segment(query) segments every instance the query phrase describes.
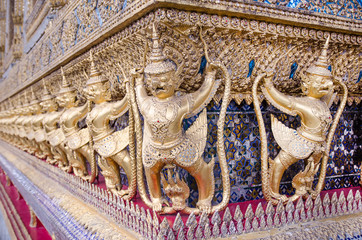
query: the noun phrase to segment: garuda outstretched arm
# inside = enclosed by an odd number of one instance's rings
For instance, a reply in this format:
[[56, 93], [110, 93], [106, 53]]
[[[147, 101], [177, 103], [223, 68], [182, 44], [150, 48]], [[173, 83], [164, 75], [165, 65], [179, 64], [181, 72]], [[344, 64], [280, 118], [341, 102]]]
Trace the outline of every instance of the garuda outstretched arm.
[[211, 65], [212, 64], [207, 64], [205, 79], [201, 87], [195, 92], [190, 94], [189, 101], [191, 105], [190, 113], [188, 117], [190, 117], [196, 114], [202, 110], [210, 101], [211, 99], [214, 95], [219, 85], [219, 81], [215, 82], [216, 71], [216, 67]]
[[272, 77], [271, 72], [268, 72], [265, 77], [264, 80], [264, 84], [262, 88], [262, 90], [266, 98], [272, 105], [276, 107], [280, 110], [290, 115], [296, 116], [295, 107], [295, 102], [293, 101], [294, 97], [288, 96], [282, 93], [275, 88], [272, 82]]
[[111, 106], [112, 106], [112, 110], [111, 114], [110, 119], [115, 119], [123, 115], [128, 109], [128, 93], [122, 100], [115, 102], [113, 102]]
[[78, 118], [75, 120], [79, 120], [84, 118], [88, 112], [89, 108], [88, 110], [88, 104], [84, 104], [83, 106], [79, 107], [77, 117]]

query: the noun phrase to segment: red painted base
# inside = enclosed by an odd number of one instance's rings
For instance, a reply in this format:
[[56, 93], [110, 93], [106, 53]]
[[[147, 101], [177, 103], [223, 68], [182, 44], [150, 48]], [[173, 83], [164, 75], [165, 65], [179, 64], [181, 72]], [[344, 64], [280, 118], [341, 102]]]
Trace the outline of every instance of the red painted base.
[[[18, 214], [32, 239], [47, 240], [51, 240], [52, 238], [39, 220], [37, 220], [37, 227], [33, 228], [29, 226], [30, 220], [30, 213], [29, 208], [27, 204], [24, 199], [20, 196], [15, 186], [11, 184], [8, 187], [6, 184], [6, 176], [2, 170], [1, 168], [0, 170], [0, 183], [4, 188], [7, 194], [11, 200], [16, 210], [16, 214]], [[6, 200], [0, 194], [0, 202], [2, 203]], [[15, 214], [10, 212], [8, 212], [6, 213], [9, 214]], [[3, 217], [8, 217], [9, 219], [8, 215]], [[15, 222], [11, 222], [12, 225]], [[18, 239], [20, 239], [19, 236]]]

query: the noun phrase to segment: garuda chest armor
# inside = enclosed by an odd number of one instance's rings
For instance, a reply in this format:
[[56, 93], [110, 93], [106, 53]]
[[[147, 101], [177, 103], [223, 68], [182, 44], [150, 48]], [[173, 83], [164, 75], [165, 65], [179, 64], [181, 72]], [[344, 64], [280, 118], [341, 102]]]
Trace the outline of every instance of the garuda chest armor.
[[[109, 113], [102, 112], [98, 111], [93, 111], [97, 108], [94, 108], [88, 115], [86, 120], [88, 125], [91, 129], [93, 133], [94, 149], [103, 157], [109, 157], [114, 155], [126, 148], [129, 143], [129, 126], [119, 131], [114, 132], [114, 130], [109, 126], [108, 119]], [[101, 127], [96, 127], [93, 123], [96, 121], [101, 121], [104, 125]]]
[[[193, 165], [202, 155], [206, 144], [207, 122], [206, 110], [204, 110], [190, 128], [185, 132], [181, 131], [176, 134], [169, 132], [170, 126], [176, 119], [180, 109], [180, 101], [178, 101], [167, 103], [157, 103], [151, 100], [152, 104], [146, 104], [148, 111], [144, 113], [145, 119], [149, 126], [150, 132], [144, 131], [145, 135], [151, 134], [151, 136], [144, 136], [143, 152], [144, 150], [143, 161], [146, 167], [151, 167], [155, 164], [160, 161], [167, 163], [176, 163], [183, 167], [188, 167]], [[168, 144], [164, 144], [165, 139], [169, 139]]]
[[304, 159], [310, 156], [311, 153], [315, 151], [325, 151], [325, 136], [329, 128], [332, 121], [332, 117], [329, 110], [327, 106], [324, 102], [320, 101], [321, 102], [310, 101], [309, 102], [307, 98], [303, 98], [298, 101], [304, 101], [304, 105], [307, 100], [307, 104], [312, 107], [312, 112], [320, 121], [320, 125], [314, 128], [307, 127], [305, 124], [301, 123], [301, 126], [296, 130], [285, 126], [284, 124], [277, 120], [277, 118], [272, 115], [271, 117], [272, 121], [272, 131], [276, 141], [281, 148], [292, 155], [294, 157], [298, 159]]
[[72, 112], [78, 110], [76, 109], [69, 109], [63, 113], [61, 117], [60, 122], [65, 134], [66, 140], [67, 145], [73, 150], [79, 149], [81, 147], [88, 143], [90, 139], [90, 135], [88, 130], [87, 128], [79, 129], [79, 128], [76, 123], [75, 125], [71, 127], [67, 127], [65, 123], [69, 121], [73, 121], [74, 120], [70, 118], [75, 114], [71, 114], [74, 113]]

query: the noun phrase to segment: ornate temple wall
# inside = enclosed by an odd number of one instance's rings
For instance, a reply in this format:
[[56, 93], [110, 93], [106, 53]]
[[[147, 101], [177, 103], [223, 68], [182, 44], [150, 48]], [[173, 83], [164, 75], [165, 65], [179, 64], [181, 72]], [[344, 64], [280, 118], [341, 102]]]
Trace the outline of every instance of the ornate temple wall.
[[[197, 124], [202, 115], [201, 110], [206, 109], [207, 131], [204, 148], [198, 151], [206, 163], [216, 162], [212, 170], [214, 185], [211, 202], [214, 207], [224, 201], [226, 185], [230, 185], [227, 210], [234, 220], [210, 218], [210, 227], [218, 228], [210, 236], [200, 217], [193, 225], [190, 215], [183, 216], [186, 239], [193, 239], [193, 232], [200, 225], [201, 235], [216, 237], [264, 230], [261, 223], [265, 216], [256, 213], [258, 203], [271, 216], [263, 178], [263, 141], [255, 107], [256, 97], [261, 103], [260, 109], [265, 125], [268, 157], [275, 159], [281, 149], [272, 132], [271, 115], [290, 128], [297, 129], [304, 120], [299, 116], [293, 116], [277, 106], [257, 87], [257, 96], [252, 96], [253, 85], [261, 75], [273, 72], [272, 82], [277, 90], [291, 97], [301, 97], [306, 95], [303, 83], [308, 76], [308, 69], [321, 58], [325, 42], [329, 42], [325, 68], [333, 76], [335, 96], [329, 109], [333, 120], [338, 117], [338, 107], [345, 104], [330, 144], [323, 174], [318, 168], [310, 181], [313, 187], [317, 186], [321, 175], [325, 175], [321, 194], [312, 201], [320, 208], [322, 199], [327, 199], [324, 208], [334, 206], [340, 216], [360, 212], [360, 192], [361, 161], [357, 155], [360, 142], [357, 123], [361, 121], [362, 75], [362, 1], [356, 0], [323, 2], [310, 0], [272, 1], [153, 0], [101, 1], [76, 0], [46, 1], [13, 1], [7, 0], [0, 3], [0, 107], [1, 119], [8, 119], [14, 109], [19, 109], [45, 97], [44, 88], [52, 95], [59, 96], [66, 86], [74, 89], [78, 106], [94, 107], [87, 97], [90, 77], [100, 75], [106, 80], [108, 92], [107, 101], [116, 102], [131, 96], [128, 89], [129, 79], [134, 78], [133, 69], [144, 69], [154, 61], [155, 31], [162, 54], [176, 66], [176, 76], [177, 96], [184, 96], [197, 92], [204, 83], [211, 63], [220, 64], [214, 79], [221, 85], [213, 88], [209, 96], [195, 111], [182, 121], [182, 134]], [[95, 183], [89, 184], [69, 173], [64, 173], [50, 164], [46, 165], [11, 148], [0, 162], [0, 167], [16, 181], [17, 176], [25, 174], [27, 178], [37, 180], [35, 172], [22, 173], [22, 166], [41, 164], [40, 174], [54, 181], [59, 178], [59, 188], [78, 201], [87, 203], [94, 213], [95, 219], [106, 216], [107, 222], [95, 228], [107, 237], [113, 236], [101, 230], [104, 225], [116, 223], [120, 229], [131, 229], [136, 236], [172, 236], [182, 238], [179, 228], [167, 226], [161, 224], [161, 219], [168, 219], [170, 224], [176, 222], [176, 213], [169, 214], [164, 218], [154, 213], [160, 219], [151, 223], [143, 219], [144, 231], [129, 223], [136, 220], [121, 220], [110, 209], [117, 210], [116, 196], [104, 192], [110, 189], [106, 172], [100, 156], [96, 154], [99, 176]], [[286, 169], [280, 183], [280, 194], [292, 196], [296, 193], [294, 178], [310, 166], [308, 161], [299, 160]], [[191, 192], [185, 200], [188, 207], [197, 208], [199, 189], [195, 178], [178, 164], [173, 171], [178, 172]], [[59, 238], [69, 238], [74, 232], [63, 225], [51, 223], [55, 220], [46, 214], [40, 214], [43, 205], [34, 211], [50, 233]], [[121, 117], [112, 118], [109, 125], [118, 133], [134, 122], [134, 114], [130, 105], [130, 111]], [[221, 168], [219, 140], [219, 121], [223, 102], [226, 107], [222, 143], [225, 149], [226, 169]], [[130, 213], [120, 213], [123, 218], [138, 216], [134, 208], [153, 210], [138, 194], [134, 201], [127, 202]], [[54, 204], [46, 213], [57, 212], [62, 216], [76, 214], [72, 207], [60, 201], [59, 205]], [[68, 221], [85, 236], [91, 237], [84, 219], [72, 219]], [[308, 223], [331, 215], [326, 212], [320, 215], [318, 207], [314, 217], [304, 218]], [[126, 187], [130, 185], [125, 171], [117, 166], [121, 182]], [[60, 196], [44, 188], [39, 189], [42, 199]], [[271, 228], [287, 225], [282, 218], [267, 226]], [[137, 157], [139, 142], [126, 148]], [[91, 128], [84, 118], [76, 124], [81, 129]], [[152, 93], [151, 82], [144, 82], [147, 93], [150, 97]], [[342, 192], [337, 210], [337, 196], [331, 202], [332, 194]], [[161, 193], [170, 202], [175, 201], [166, 194], [164, 182]], [[21, 164], [12, 162], [11, 152], [19, 158]], [[0, 142], [6, 150], [7, 143], [18, 146], [16, 141]], [[346, 200], [353, 207], [348, 207], [344, 197], [348, 192], [353, 196]], [[287, 207], [277, 214], [290, 216]], [[18, 174], [6, 172], [13, 168], [20, 169]], [[237, 217], [236, 205], [245, 214]], [[21, 188], [22, 195], [34, 188], [30, 185], [29, 189]], [[308, 205], [303, 210], [308, 215], [312, 208]], [[288, 204], [298, 210], [296, 201]], [[303, 201], [312, 202], [307, 193]], [[166, 168], [161, 173], [169, 180]], [[87, 172], [92, 168], [91, 163], [86, 163]], [[229, 221], [236, 223], [233, 232]], [[137, 138], [136, 129], [130, 138]], [[228, 175], [226, 184], [221, 175]], [[5, 130], [4, 140], [10, 140]], [[146, 122], [145, 116], [141, 116], [142, 124]], [[145, 131], [145, 124], [137, 129]], [[35, 204], [30, 196], [28, 204]], [[147, 185], [146, 193], [153, 192]], [[248, 210], [245, 204], [250, 204], [252, 210]], [[225, 221], [227, 229], [220, 227]], [[330, 233], [333, 238], [337, 236], [336, 232]], [[92, 200], [92, 190], [97, 197]], [[352, 219], [353, 224], [357, 225], [358, 220]], [[265, 163], [272, 167], [272, 160]], [[93, 149], [93, 143], [87, 143]], [[200, 170], [196, 166], [192, 171]], [[93, 208], [99, 208], [98, 214]]]

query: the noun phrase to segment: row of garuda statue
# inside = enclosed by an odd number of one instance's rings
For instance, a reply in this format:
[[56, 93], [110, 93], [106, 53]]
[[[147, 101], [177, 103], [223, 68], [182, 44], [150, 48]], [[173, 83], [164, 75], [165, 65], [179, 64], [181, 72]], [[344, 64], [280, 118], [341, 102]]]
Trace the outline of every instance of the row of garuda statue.
[[[193, 93], [181, 94], [176, 91], [180, 82], [176, 78], [177, 65], [165, 57], [154, 26], [152, 38], [152, 44], [149, 63], [142, 69], [133, 69], [126, 82], [127, 95], [121, 101], [111, 101], [107, 81], [96, 68], [91, 55], [91, 71], [84, 90], [87, 100], [86, 104], [78, 107], [77, 93], [62, 73], [62, 87], [56, 96], [50, 94], [44, 84], [44, 94], [41, 101], [34, 99], [25, 106], [1, 112], [1, 137], [24, 150], [48, 161], [67, 172], [72, 173], [92, 183], [98, 175], [98, 164], [105, 179], [107, 190], [128, 200], [134, 197], [138, 187], [141, 198], [150, 208], [161, 213], [172, 213], [178, 211], [186, 213], [213, 213], [226, 207], [230, 198], [230, 181], [224, 146], [224, 136], [223, 131], [227, 105], [230, 99], [230, 76], [225, 66], [220, 62], [210, 61], [207, 47], [203, 39], [207, 63], [203, 83], [199, 89]], [[346, 101], [347, 89], [341, 80], [334, 78], [328, 69], [327, 54], [328, 38], [318, 59], [309, 67], [302, 82], [302, 88], [306, 96], [296, 97], [283, 94], [273, 86], [273, 66], [255, 78], [252, 90], [255, 110], [259, 125], [261, 141], [261, 160], [262, 186], [264, 197], [273, 203], [292, 201], [307, 195], [317, 196], [323, 188], [331, 142]], [[206, 143], [207, 133], [207, 117], [205, 107], [212, 98], [219, 85], [216, 75], [219, 70], [224, 78], [224, 92], [218, 124], [217, 143], [217, 153], [222, 175], [223, 189], [223, 200], [216, 205], [212, 205], [215, 185], [214, 180], [214, 158], [207, 164], [202, 157]], [[271, 115], [273, 136], [281, 149], [275, 160], [268, 157], [266, 132], [257, 92], [259, 86], [269, 102], [286, 114], [301, 116], [301, 126], [297, 129], [290, 129]], [[297, 174], [291, 183], [296, 190], [294, 195], [288, 197], [279, 193], [280, 182], [285, 170], [300, 159], [305, 160], [305, 169]], [[180, 177], [175, 167], [184, 169], [196, 179], [199, 197], [196, 207], [187, 206], [186, 201], [190, 193], [188, 186]], [[341, 86], [343, 96], [338, 110], [333, 119], [329, 109], [335, 95], [334, 88], [337, 84]], [[128, 111], [129, 126], [116, 132], [110, 125], [110, 121], [117, 119]], [[182, 123], [184, 119], [199, 114], [193, 125], [184, 131]], [[120, 169], [122, 167], [128, 179], [128, 188], [122, 185]], [[320, 168], [318, 183], [313, 187], [314, 176]], [[79, 122], [85, 118], [87, 127], [79, 128]], [[166, 201], [160, 186], [172, 202]], [[167, 180], [164, 175], [163, 168], [167, 169]], [[151, 94], [147, 94], [146, 83]], [[149, 197], [145, 186], [147, 181]], [[125, 76], [122, 66], [118, 65]], [[86, 169], [89, 163], [90, 172]]]

